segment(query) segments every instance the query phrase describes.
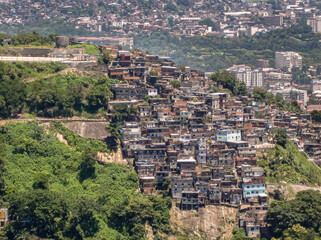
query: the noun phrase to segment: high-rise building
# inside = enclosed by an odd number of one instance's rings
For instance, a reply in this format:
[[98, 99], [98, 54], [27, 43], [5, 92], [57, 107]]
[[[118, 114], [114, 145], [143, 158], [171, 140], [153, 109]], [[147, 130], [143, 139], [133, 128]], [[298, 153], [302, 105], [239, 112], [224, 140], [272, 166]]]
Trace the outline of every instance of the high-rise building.
[[249, 66], [241, 65], [235, 65], [228, 69], [228, 70], [233, 73], [238, 80], [243, 81], [248, 89], [251, 89], [255, 87], [263, 87], [263, 83], [264, 79], [263, 78], [263, 74], [260, 70], [256, 69], [252, 70]]
[[268, 16], [264, 17], [264, 20], [266, 25], [275, 26], [282, 26], [283, 24], [283, 16], [277, 15], [270, 15], [272, 16]]
[[288, 71], [291, 71], [293, 67], [302, 68], [302, 56], [295, 52], [276, 52], [275, 55], [275, 60], [276, 68], [280, 69], [287, 68]]
[[308, 19], [307, 21], [307, 25], [311, 26], [313, 32], [316, 33], [321, 33], [321, 16], [316, 16], [318, 17]]

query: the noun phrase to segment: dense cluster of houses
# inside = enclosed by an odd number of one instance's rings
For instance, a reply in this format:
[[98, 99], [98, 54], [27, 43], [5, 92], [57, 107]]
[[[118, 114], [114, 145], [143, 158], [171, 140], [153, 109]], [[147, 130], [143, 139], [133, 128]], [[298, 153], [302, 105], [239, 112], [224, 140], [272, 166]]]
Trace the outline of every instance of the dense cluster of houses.
[[[156, 30], [164, 30], [179, 35], [218, 35], [226, 37], [233, 37], [241, 35], [253, 35], [257, 33], [269, 31], [276, 28], [288, 27], [295, 23], [298, 18], [306, 17], [310, 19], [308, 22], [316, 32], [321, 31], [319, 18], [315, 17], [319, 12], [318, 8], [307, 1], [296, 0], [268, 2], [264, 1], [214, 1], [210, 0], [188, 1], [166, 1], [162, 0], [148, 1], [137, 1], [133, 0], [123, 1], [117, 1], [111, 0], [101, 1], [97, 0], [91, 1], [86, 0], [78, 1], [27, 1], [29, 0], [17, 1], [0, 0], [0, 25], [24, 24], [30, 21], [35, 21], [40, 19], [49, 20], [58, 18], [65, 22], [74, 24], [76, 28], [97, 32], [107, 32], [122, 36], [134, 33], [149, 32]], [[213, 22], [202, 21], [209, 18]]]
[[[264, 234], [267, 229], [264, 217], [268, 208], [265, 174], [263, 168], [257, 165], [259, 154], [274, 147], [274, 143], [268, 133], [271, 128], [276, 127], [285, 128], [289, 137], [299, 147], [311, 145], [303, 145], [304, 138], [309, 136], [316, 137], [317, 133], [307, 133], [311, 128], [310, 114], [292, 114], [280, 110], [275, 106], [268, 106], [263, 103], [258, 103], [246, 96], [232, 96], [228, 91], [207, 78], [205, 73], [192, 70], [188, 67], [177, 66], [171, 61], [141, 52], [118, 51], [116, 56], [109, 69], [109, 76], [117, 79], [122, 83], [113, 85], [114, 100], [110, 101], [110, 109], [119, 104], [136, 107], [140, 113], [135, 121], [126, 122], [122, 130], [122, 146], [124, 157], [134, 159], [134, 166], [139, 178], [142, 192], [153, 195], [158, 190], [170, 189], [171, 195], [175, 203], [183, 210], [197, 210], [208, 205], [222, 205], [239, 208], [240, 216], [240, 226], [244, 227], [248, 235], [252, 237], [260, 234]], [[175, 89], [170, 83], [175, 80], [180, 80], [181, 86]], [[263, 114], [264, 118], [256, 118], [258, 113]], [[213, 91], [214, 85], [219, 91]], [[317, 148], [311, 148], [317, 152]]]

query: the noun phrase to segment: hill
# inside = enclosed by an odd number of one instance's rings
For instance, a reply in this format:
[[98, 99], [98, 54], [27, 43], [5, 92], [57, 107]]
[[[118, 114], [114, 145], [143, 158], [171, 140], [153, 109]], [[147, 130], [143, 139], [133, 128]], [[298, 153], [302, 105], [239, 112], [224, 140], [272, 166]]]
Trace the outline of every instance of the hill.
[[267, 178], [267, 182], [284, 182], [297, 184], [314, 185], [321, 186], [321, 170], [313, 163], [309, 161], [304, 153], [298, 151], [297, 147], [290, 141], [286, 139], [286, 143], [284, 146], [278, 145], [272, 150], [268, 151], [259, 161], [259, 165], [264, 168]]
[[52, 239], [145, 239], [145, 223], [150, 224], [155, 235], [161, 232], [169, 232], [169, 210], [171, 203], [170, 199], [143, 195], [137, 191], [139, 187], [137, 174], [127, 167], [114, 164], [98, 165], [94, 158], [96, 152], [90, 149], [70, 148], [66, 145], [59, 142], [53, 134], [47, 134], [39, 124], [35, 122], [28, 123], [8, 124], [0, 128], [0, 138], [3, 173], [0, 178], [3, 182], [1, 201], [3, 205], [9, 207], [10, 216], [13, 221], [1, 232], [2, 236], [12, 239], [26, 239], [33, 237]]
[[276, 51], [293, 51], [298, 52], [303, 55], [303, 65], [321, 64], [320, 51], [320, 36], [312, 32], [311, 28], [302, 22], [289, 28], [274, 30], [267, 33], [251, 36], [252, 37], [241, 36], [237, 38], [225, 38], [214, 36], [176, 36], [160, 31], [156, 31], [151, 34], [140, 34], [135, 37], [135, 47], [140, 48], [145, 51], [162, 56], [169, 56], [178, 64], [187, 65], [195, 69], [206, 71], [214, 71], [218, 69], [224, 69], [236, 64], [245, 64], [253, 67], [257, 59], [266, 59], [270, 61], [271, 68], [275, 66], [274, 57]]

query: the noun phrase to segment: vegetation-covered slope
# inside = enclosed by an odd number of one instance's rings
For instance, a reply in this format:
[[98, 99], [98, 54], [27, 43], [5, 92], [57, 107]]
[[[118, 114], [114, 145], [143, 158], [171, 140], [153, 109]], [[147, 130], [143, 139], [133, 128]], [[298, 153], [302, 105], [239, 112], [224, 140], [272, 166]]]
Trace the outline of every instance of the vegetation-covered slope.
[[96, 152], [89, 148], [81, 150], [77, 148], [71, 148], [60, 142], [52, 135], [45, 133], [43, 128], [35, 122], [28, 123], [9, 124], [0, 128], [1, 156], [4, 162], [4, 171], [1, 177], [6, 187], [2, 188], [1, 206], [9, 206], [10, 216], [13, 221], [1, 233], [1, 239], [27, 239], [32, 236], [51, 239], [145, 239], [145, 223], [148, 222], [153, 228], [155, 234], [169, 231], [169, 217], [170, 199], [141, 195], [138, 190], [138, 178], [135, 172], [125, 167], [112, 164], [100, 166], [94, 159]]
[[96, 46], [91, 44], [77, 44], [75, 45], [69, 46], [69, 48], [82, 48], [82, 47], [86, 48], [86, 53], [89, 54], [99, 54], [101, 53], [100, 49]]
[[[112, 94], [110, 90], [111, 83], [115, 81], [108, 78], [95, 79], [94, 77], [80, 76], [69, 74], [62, 75], [58, 74], [49, 77], [45, 77], [46, 74], [56, 73], [65, 68], [65, 65], [54, 63], [50, 64], [32, 63], [0, 63], [0, 118], [6, 118], [10, 117], [14, 114], [18, 114], [23, 112], [27, 112], [38, 116], [49, 117], [61, 116], [70, 117], [74, 115], [91, 114], [96, 114], [107, 109], [108, 101]], [[23, 79], [37, 76], [40, 80], [29, 83], [24, 83]]]
[[266, 173], [268, 183], [269, 182], [277, 182], [284, 181], [290, 183], [297, 183], [311, 185], [318, 184], [316, 185], [321, 185], [321, 170], [313, 163], [308, 160], [304, 153], [298, 151], [297, 147], [293, 143], [287, 140], [283, 147], [279, 144], [277, 144], [274, 149], [267, 152], [259, 161], [259, 165], [263, 167]]
[[214, 71], [218, 69], [224, 69], [236, 64], [246, 64], [254, 67], [256, 59], [262, 58], [270, 60], [271, 67], [274, 67], [274, 63], [275, 51], [293, 51], [298, 52], [303, 55], [304, 65], [321, 63], [320, 44], [320, 36], [313, 33], [310, 27], [304, 23], [300, 23], [299, 25], [288, 28], [276, 30], [267, 33], [249, 37], [243, 36], [236, 38], [224, 38], [213, 36], [175, 36], [162, 32], [158, 31], [151, 34], [140, 34], [135, 36], [135, 47], [140, 48], [146, 51], [163, 56], [170, 56], [175, 63], [187, 65], [204, 71]]
[[321, 195], [319, 191], [314, 191], [308, 190], [306, 191], [302, 191], [297, 194], [295, 199], [288, 201], [281, 200], [272, 202], [267, 214], [266, 218], [268, 223], [271, 227], [271, 232], [273, 236], [278, 237], [282, 237], [278, 240], [307, 240], [309, 239], [320, 240], [321, 214]]

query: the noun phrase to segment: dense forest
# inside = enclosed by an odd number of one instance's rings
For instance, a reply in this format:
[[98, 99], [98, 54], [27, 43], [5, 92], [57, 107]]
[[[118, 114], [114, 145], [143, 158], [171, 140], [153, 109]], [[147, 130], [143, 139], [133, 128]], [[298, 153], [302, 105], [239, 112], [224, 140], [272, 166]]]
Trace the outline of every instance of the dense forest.
[[[53, 117], [57, 116], [70, 117], [77, 115], [83, 115], [89, 117], [93, 116], [97, 114], [106, 112], [109, 100], [112, 95], [110, 88], [114, 80], [107, 78], [96, 79], [90, 76], [79, 76], [71, 74], [67, 74], [61, 75], [57, 73], [67, 67], [65, 65], [54, 63], [0, 63], [0, 118], [7, 118], [22, 113], [27, 113], [38, 116], [45, 117]], [[23, 80], [31, 77], [36, 77], [40, 79], [26, 84]]]
[[242, 36], [235, 38], [223, 38], [215, 36], [174, 36], [162, 31], [156, 31], [150, 34], [144, 33], [135, 36], [135, 47], [161, 56], [168, 56], [178, 64], [188, 65], [193, 68], [205, 71], [214, 71], [218, 69], [225, 69], [235, 64], [245, 64], [250, 66], [254, 66], [256, 60], [261, 58], [270, 60], [271, 68], [275, 65], [274, 61], [275, 51], [292, 51], [299, 52], [303, 57], [303, 65], [321, 64], [321, 53], [320, 42], [321, 36], [313, 33], [310, 26], [307, 26], [305, 22], [301, 21], [300, 23], [289, 28], [274, 30], [270, 32], [256, 35], [250, 37]]
[[10, 216], [13, 222], [5, 227], [0, 233], [1, 239], [26, 239], [34, 237], [52, 239], [144, 239], [146, 222], [151, 225], [155, 234], [169, 232], [169, 210], [171, 203], [170, 198], [142, 195], [137, 191], [139, 187], [137, 174], [127, 167], [114, 164], [99, 165], [95, 160], [96, 149], [91, 147], [82, 145], [81, 140], [75, 140], [72, 144], [76, 147], [71, 148], [64, 144], [59, 142], [53, 134], [45, 132], [43, 127], [35, 122], [30, 123], [8, 124], [0, 128], [0, 157], [1, 162], [0, 168], [2, 172], [0, 180], [1, 192], [0, 202], [2, 206], [7, 206], [10, 212]]

